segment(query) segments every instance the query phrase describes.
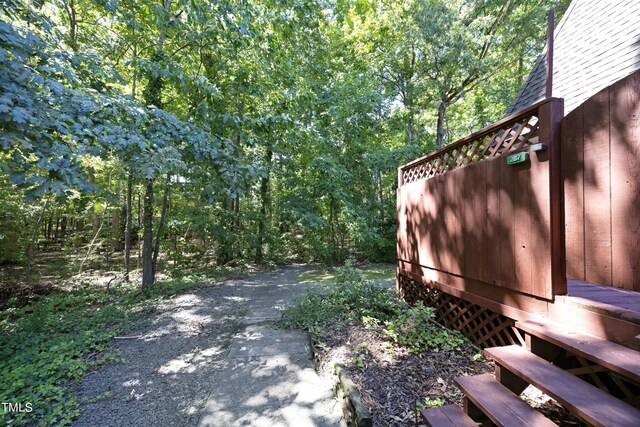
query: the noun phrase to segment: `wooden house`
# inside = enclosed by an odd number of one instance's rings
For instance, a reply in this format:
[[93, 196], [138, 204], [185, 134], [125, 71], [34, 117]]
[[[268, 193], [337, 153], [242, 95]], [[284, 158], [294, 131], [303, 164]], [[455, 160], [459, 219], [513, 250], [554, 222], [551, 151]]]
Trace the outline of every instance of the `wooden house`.
[[[436, 308], [438, 321], [461, 331], [496, 361], [496, 376], [462, 377], [456, 381], [466, 396], [464, 410], [452, 406], [424, 411], [423, 416], [430, 425], [473, 425], [471, 419], [487, 418], [495, 425], [550, 425], [548, 421], [518, 398], [519, 392], [532, 383], [591, 426], [640, 426], [640, 227], [640, 2], [636, 0], [574, 0], [554, 31], [553, 73], [546, 74], [546, 50], [534, 67], [505, 118], [442, 149], [399, 167], [398, 185], [397, 289], [408, 302], [422, 300]], [[545, 97], [552, 87], [555, 97]]]

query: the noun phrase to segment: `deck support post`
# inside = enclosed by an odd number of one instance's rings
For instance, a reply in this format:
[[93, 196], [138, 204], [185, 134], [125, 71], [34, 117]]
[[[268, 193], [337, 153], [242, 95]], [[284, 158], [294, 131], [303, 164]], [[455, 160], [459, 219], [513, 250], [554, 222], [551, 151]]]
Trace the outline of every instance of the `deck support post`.
[[518, 396], [520, 394], [528, 387], [529, 383], [516, 375], [504, 367], [503, 367], [496, 363], [495, 368], [495, 374], [496, 380]]
[[532, 353], [545, 360], [551, 362], [557, 361], [560, 357], [564, 355], [565, 351], [559, 347], [556, 346], [544, 340], [530, 334], [526, 334], [525, 339], [526, 344], [526, 348]]
[[550, 219], [551, 267], [551, 293], [555, 298], [555, 295], [565, 295], [567, 291], [565, 251], [565, 244], [564, 197], [561, 169], [560, 146], [561, 141], [560, 128], [561, 122], [564, 116], [564, 99], [552, 98], [549, 102], [540, 106], [539, 116], [541, 120], [539, 134], [541, 143], [545, 143], [549, 148]]
[[463, 399], [463, 407], [464, 411], [469, 417], [475, 421], [479, 421], [485, 419], [486, 419], [486, 415], [469, 399], [465, 396]]

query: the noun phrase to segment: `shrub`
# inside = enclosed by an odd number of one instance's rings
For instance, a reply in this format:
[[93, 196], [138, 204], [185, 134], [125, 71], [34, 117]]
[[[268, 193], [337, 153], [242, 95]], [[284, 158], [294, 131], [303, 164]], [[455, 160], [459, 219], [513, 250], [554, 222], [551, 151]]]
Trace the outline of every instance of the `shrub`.
[[309, 289], [306, 294], [296, 299], [293, 306], [285, 308], [280, 325], [287, 328], [295, 328], [321, 332], [329, 327], [343, 324], [351, 320], [362, 322], [364, 318], [376, 319], [381, 322], [389, 320], [405, 305], [396, 299], [394, 291], [365, 280], [362, 271], [353, 267], [353, 262], [348, 260], [343, 267], [336, 269], [336, 284], [332, 286], [325, 286]]
[[397, 344], [407, 347], [411, 353], [419, 353], [427, 351], [437, 351], [441, 348], [456, 350], [466, 343], [465, 337], [457, 331], [450, 331], [434, 322], [434, 309], [419, 302], [412, 307], [397, 299], [393, 290], [375, 284], [364, 279], [363, 272], [353, 267], [353, 262], [348, 260], [343, 267], [336, 269], [336, 284], [309, 289], [306, 294], [296, 299], [294, 305], [284, 309], [280, 325], [286, 328], [304, 329], [318, 335], [326, 333], [328, 329], [340, 326], [351, 320], [355, 320], [369, 330], [377, 330], [382, 326], [384, 332]]
[[400, 313], [394, 318], [385, 323], [385, 333], [389, 336], [397, 343], [407, 347], [411, 353], [419, 353], [430, 350], [436, 351], [440, 348], [445, 348], [449, 350], [458, 350], [462, 345], [466, 343], [466, 339], [460, 332], [447, 330], [434, 322], [434, 308], [426, 306], [420, 301], [412, 307]]

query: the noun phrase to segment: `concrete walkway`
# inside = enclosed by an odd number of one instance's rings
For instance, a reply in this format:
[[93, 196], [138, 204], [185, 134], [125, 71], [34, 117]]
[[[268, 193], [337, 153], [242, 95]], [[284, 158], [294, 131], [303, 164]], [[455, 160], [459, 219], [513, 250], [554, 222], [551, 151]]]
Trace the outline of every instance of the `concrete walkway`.
[[307, 285], [299, 283], [297, 277], [302, 270], [298, 268], [287, 268], [272, 273], [260, 274], [260, 280], [243, 280], [232, 283], [247, 302], [247, 310], [243, 330], [233, 337], [227, 356], [213, 377], [208, 380], [212, 390], [200, 414], [198, 426], [342, 426], [341, 409], [333, 393], [330, 379], [318, 377], [311, 360], [307, 333], [299, 331], [288, 331], [274, 328], [273, 322], [281, 317], [279, 308], [290, 303], [295, 295], [305, 292]]
[[183, 293], [160, 303], [150, 318], [150, 324], [115, 341], [114, 350], [120, 354], [121, 363], [108, 364], [87, 374], [77, 386], [75, 393], [80, 405], [80, 415], [72, 424], [77, 427], [165, 427], [231, 426], [341, 426], [341, 409], [331, 389], [331, 378], [323, 379], [316, 374], [309, 354], [307, 334], [300, 331], [287, 331], [274, 328], [273, 321], [280, 318], [279, 307], [291, 303], [295, 295], [304, 293], [308, 285], [298, 283], [298, 277], [305, 267], [288, 267], [272, 272], [258, 272], [244, 279], [230, 280], [222, 285], [202, 288]]

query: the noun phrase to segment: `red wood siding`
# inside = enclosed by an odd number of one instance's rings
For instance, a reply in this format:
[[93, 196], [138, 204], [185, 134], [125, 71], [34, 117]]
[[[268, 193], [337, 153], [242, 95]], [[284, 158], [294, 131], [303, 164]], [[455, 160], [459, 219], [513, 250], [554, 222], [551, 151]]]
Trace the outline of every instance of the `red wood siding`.
[[549, 198], [549, 184], [548, 161], [539, 161], [532, 152], [531, 163], [509, 167], [503, 157], [489, 159], [454, 170], [430, 179], [418, 181], [401, 186], [398, 195], [399, 233], [399, 259], [467, 278], [546, 298], [551, 288], [550, 249], [550, 225], [548, 203], [540, 203]]
[[[558, 185], [552, 185], [552, 165], [553, 147], [558, 145], [559, 123], [562, 113], [562, 101], [555, 99], [538, 105], [534, 113], [539, 122], [534, 131], [536, 136], [528, 144], [539, 142], [547, 144], [548, 148], [537, 152], [529, 151], [530, 144], [517, 149], [529, 153], [528, 162], [509, 166], [506, 161], [508, 150], [487, 158], [472, 158], [468, 152], [486, 153], [495, 146], [489, 142], [499, 139], [505, 142], [505, 135], [500, 129], [511, 126], [503, 123], [476, 134], [479, 139], [486, 135], [494, 135], [477, 146], [469, 143], [473, 138], [469, 137], [447, 148], [401, 167], [397, 198], [398, 228], [398, 257], [400, 261], [419, 267], [425, 267], [437, 276], [441, 273], [446, 286], [459, 286], [462, 278], [463, 288], [490, 286], [496, 290], [498, 299], [507, 297], [501, 289], [551, 300], [555, 294], [564, 293], [566, 285], [562, 271], [561, 221], [552, 222], [552, 200], [561, 201], [559, 168], [555, 174]], [[456, 164], [460, 165], [443, 172], [445, 165]], [[457, 159], [470, 159], [465, 167]], [[514, 139], [521, 134], [514, 130]], [[510, 122], [521, 120], [518, 116]], [[529, 111], [521, 115], [533, 114]]]
[[599, 92], [573, 111], [562, 122], [562, 174], [564, 185], [564, 203], [565, 213], [567, 278], [574, 279], [632, 290], [640, 291], [640, 71]]

